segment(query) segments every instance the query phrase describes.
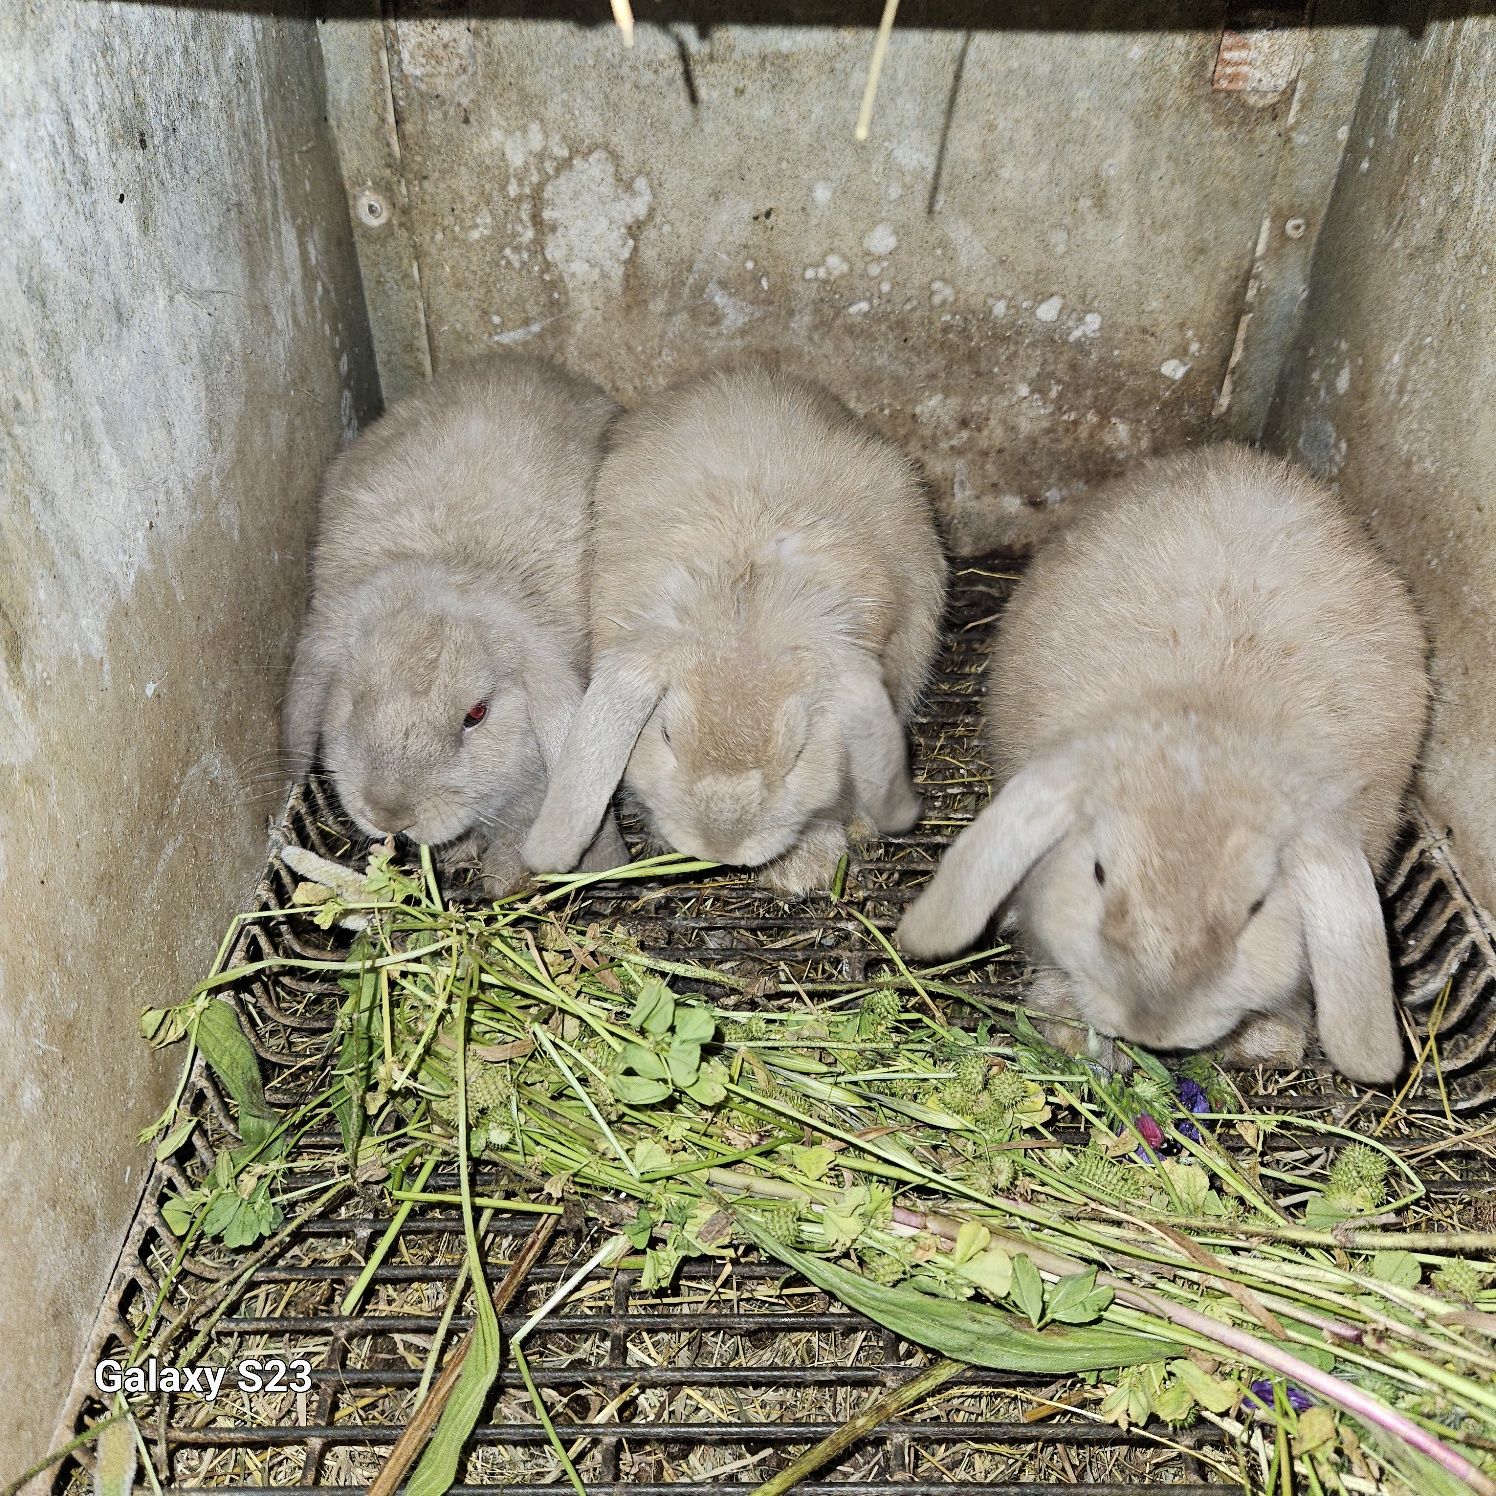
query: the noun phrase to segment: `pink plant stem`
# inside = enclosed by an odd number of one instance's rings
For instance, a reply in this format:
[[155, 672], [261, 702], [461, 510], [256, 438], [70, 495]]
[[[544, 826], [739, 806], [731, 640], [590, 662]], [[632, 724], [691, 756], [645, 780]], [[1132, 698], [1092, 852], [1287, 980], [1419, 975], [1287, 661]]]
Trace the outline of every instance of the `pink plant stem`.
[[[1458, 1453], [1400, 1413], [1348, 1383], [1244, 1331], [1152, 1293], [1134, 1287], [1110, 1274], [1099, 1272], [1096, 1282], [1112, 1288], [1118, 1302], [1186, 1328], [1290, 1379], [1358, 1417], [1400, 1439], [1466, 1483], [1479, 1496], [1496, 1496], [1496, 1482]], [[924, 1214], [895, 1205], [892, 1218], [898, 1225], [954, 1239], [957, 1223], [948, 1217]], [[1081, 1264], [1024, 1244], [1039, 1266], [1063, 1272], [1078, 1269]]]
[[1288, 1377], [1367, 1422], [1397, 1436], [1414, 1449], [1428, 1456], [1483, 1496], [1496, 1496], [1496, 1482], [1458, 1453], [1400, 1413], [1339, 1378], [1261, 1340], [1254, 1335], [1144, 1291], [1116, 1287], [1118, 1300], [1191, 1330]]

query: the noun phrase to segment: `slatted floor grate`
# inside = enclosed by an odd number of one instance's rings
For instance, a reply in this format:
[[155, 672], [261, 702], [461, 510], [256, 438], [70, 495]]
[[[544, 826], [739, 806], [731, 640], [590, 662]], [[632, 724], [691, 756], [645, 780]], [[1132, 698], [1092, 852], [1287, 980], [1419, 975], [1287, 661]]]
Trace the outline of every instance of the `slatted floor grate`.
[[[703, 1496], [746, 1491], [923, 1364], [923, 1354], [771, 1267], [688, 1263], [672, 1291], [642, 1291], [633, 1272], [595, 1276], [528, 1344], [535, 1378], [591, 1492]], [[176, 1355], [223, 1365], [256, 1355], [306, 1356], [314, 1368], [309, 1392], [158, 1399], [143, 1426], [162, 1483], [174, 1490], [256, 1491], [295, 1485], [350, 1491], [365, 1489], [413, 1408], [423, 1367], [462, 1269], [462, 1227], [455, 1211], [417, 1206], [355, 1316], [337, 1307], [390, 1220], [373, 1194], [302, 1223], [236, 1281], [237, 1264], [194, 1256], [165, 1296], [165, 1315], [180, 1324]], [[983, 649], [1011, 579], [997, 563], [959, 571], [941, 666], [916, 729], [927, 816], [919, 828], [852, 859], [842, 903], [818, 896], [791, 907], [722, 881], [602, 887], [583, 916], [624, 921], [649, 949], [746, 973], [784, 971], [800, 982], [863, 980], [877, 967], [851, 909], [889, 928], [948, 840], [987, 798], [978, 736]], [[1066, 1405], [1071, 1383], [975, 1371], [911, 1414], [884, 1426], [803, 1491], [809, 1496], [862, 1496], [894, 1483], [907, 1492], [1031, 1496], [1063, 1487], [1077, 1496], [1144, 1491], [1197, 1494], [1235, 1488], [1236, 1455], [1209, 1424], [1180, 1435], [1114, 1429]], [[1405, 1001], [1422, 1024], [1438, 1016], [1438, 1042], [1398, 1126], [1397, 1145], [1424, 1171], [1433, 1214], [1490, 1227], [1491, 1161], [1474, 1145], [1450, 1146], [1443, 1112], [1496, 1111], [1496, 951], [1435, 830], [1416, 808], [1386, 886]], [[124, 1345], [157, 1295], [178, 1246], [161, 1221], [162, 1201], [201, 1178], [230, 1119], [222, 1095], [199, 1067], [187, 1102], [209, 1125], [152, 1172], [75, 1387], [70, 1417], [76, 1428], [100, 1411], [91, 1368]], [[293, 1100], [324, 1071], [338, 988], [286, 972], [247, 980], [235, 995], [278, 1104]], [[518, 1496], [555, 1490], [559, 1474], [524, 1390], [507, 1369], [471, 1445], [458, 1491], [503, 1485]], [[1314, 1072], [1271, 1085], [1266, 1107], [1346, 1121], [1374, 1116], [1387, 1102]], [[327, 787], [317, 779], [295, 791], [277, 836], [336, 858], [351, 852], [347, 827]], [[237, 966], [278, 953], [329, 954], [307, 924], [275, 918], [245, 923], [228, 961]], [[504, 1323], [512, 1330], [597, 1241], [584, 1224], [560, 1232]], [[1011, 998], [1023, 987], [1024, 961], [1011, 953], [975, 975], [974, 991]], [[484, 1241], [495, 1279], [532, 1223], [496, 1217]], [[288, 903], [292, 880], [273, 858], [254, 907], [267, 911]], [[83, 1465], [67, 1464], [56, 1477], [58, 1490], [84, 1479]], [[446, 1329], [453, 1335], [469, 1326], [464, 1298]]]

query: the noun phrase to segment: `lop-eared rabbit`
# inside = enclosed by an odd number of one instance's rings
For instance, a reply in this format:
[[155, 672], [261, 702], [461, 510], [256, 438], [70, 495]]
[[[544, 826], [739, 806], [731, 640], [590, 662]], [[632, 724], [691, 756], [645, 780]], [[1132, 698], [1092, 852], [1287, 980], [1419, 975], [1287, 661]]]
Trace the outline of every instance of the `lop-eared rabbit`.
[[593, 679], [524, 852], [537, 869], [569, 869], [592, 837], [622, 777], [658, 839], [690, 855], [760, 869], [761, 882], [790, 897], [829, 882], [847, 843], [847, 825], [865, 820], [883, 832], [903, 831], [921, 810], [907, 766], [905, 728], [936, 649], [946, 570], [927, 496], [911, 463], [819, 387], [766, 363], [726, 366], [671, 389], [620, 418], [597, 483]]
[[1096, 496], [1032, 563], [1001, 620], [988, 676], [987, 722], [999, 793], [953, 846], [897, 931], [903, 950], [918, 958], [944, 957], [972, 944], [1007, 900], [1045, 970], [1029, 1000], [1037, 1009], [1090, 1026], [1106, 1059], [1116, 1038], [1168, 1051], [1226, 1043], [1231, 1059], [1291, 1063], [1301, 1058], [1313, 1008], [1325, 1054], [1343, 1074], [1366, 1083], [1393, 1081], [1403, 1061], [1387, 944], [1374, 878], [1389, 851], [1424, 730], [1427, 696], [1424, 637], [1407, 590], [1330, 492], [1284, 463], [1245, 448], [1222, 447], [1146, 463]]
[[[377, 837], [400, 834], [456, 855], [479, 855], [486, 889], [506, 893], [527, 875], [519, 852], [587, 683], [591, 489], [614, 403], [595, 386], [533, 358], [495, 355], [450, 369], [399, 402], [333, 461], [322, 485], [311, 602], [295, 658], [284, 713], [284, 745], [299, 775], [320, 751], [342, 802], [364, 833]], [[583, 866], [612, 867], [628, 859], [612, 818], [598, 817]]]

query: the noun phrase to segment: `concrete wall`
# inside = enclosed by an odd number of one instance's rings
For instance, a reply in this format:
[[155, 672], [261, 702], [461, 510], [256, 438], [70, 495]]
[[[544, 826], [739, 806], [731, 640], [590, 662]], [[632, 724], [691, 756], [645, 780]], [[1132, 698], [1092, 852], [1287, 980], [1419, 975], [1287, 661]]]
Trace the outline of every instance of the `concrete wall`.
[[[977, 31], [924, 26], [914, 5], [893, 34], [868, 142], [852, 138], [873, 37], [866, 27], [757, 25], [732, 22], [643, 24], [629, 52], [611, 26], [402, 3], [390, 22], [331, 21], [324, 28], [334, 112], [386, 392], [396, 394], [438, 364], [501, 345], [550, 354], [598, 378], [626, 400], [720, 353], [778, 349], [824, 379], [926, 462], [962, 550], [1026, 544], [1045, 530], [1049, 508], [1139, 453], [1221, 432], [1256, 435], [1282, 357], [1374, 33], [1352, 25], [1237, 40], [1238, 68], [1221, 65], [1223, 5], [1154, 1], [1121, 10], [1076, 2], [968, 8]], [[1346, 6], [1325, 0], [1317, 14], [1333, 23]]]
[[176, 1058], [156, 1065], [135, 1034], [140, 1007], [179, 998], [203, 971], [264, 862], [264, 810], [282, 791], [272, 759], [278, 691], [302, 594], [313, 485], [321, 466], [373, 397], [363, 302], [324, 111], [319, 52], [311, 22], [151, 7], [13, 0], [0, 11], [0, 611], [0, 1373], [0, 1481], [11, 1478], [44, 1448], [136, 1198], [147, 1155], [134, 1137], [163, 1107]]
[[1439, 20], [1436, 16], [1419, 37], [1391, 28], [1379, 39], [1316, 257], [1303, 337], [1286, 367], [1270, 428], [1271, 439], [1332, 480], [1370, 522], [1416, 592], [1432, 634], [1436, 701], [1422, 784], [1425, 801], [1452, 829], [1453, 855], [1487, 909], [1496, 909], [1496, 424], [1496, 19]]

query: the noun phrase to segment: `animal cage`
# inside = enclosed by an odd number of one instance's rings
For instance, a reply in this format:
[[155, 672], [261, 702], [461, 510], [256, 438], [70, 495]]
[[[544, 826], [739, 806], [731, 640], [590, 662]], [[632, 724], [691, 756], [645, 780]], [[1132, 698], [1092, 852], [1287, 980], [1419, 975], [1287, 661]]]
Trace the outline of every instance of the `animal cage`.
[[[984, 653], [1024, 554], [1098, 481], [1141, 455], [1229, 437], [1284, 451], [1336, 485], [1411, 583], [1431, 632], [1437, 705], [1419, 785], [1382, 888], [1400, 998], [1419, 1046], [1398, 1095], [1348, 1085], [1322, 1064], [1236, 1077], [1259, 1111], [1377, 1135], [1422, 1181], [1417, 1230], [1495, 1233], [1496, 823], [1489, 792], [1496, 751], [1493, 410], [1496, 22], [1478, 6], [1083, 4], [988, 6], [906, 0], [881, 42], [872, 8], [793, 0], [694, 6], [635, 0], [630, 45], [606, 6], [490, 1], [331, 5], [19, 6], [0, 22], [0, 107], [21, 225], [0, 289], [17, 366], [15, 491], [27, 502], [13, 584], [0, 579], [16, 795], [0, 878], [0, 1020], [15, 1037], [2, 1292], [10, 1303], [0, 1444], [7, 1481], [106, 1413], [94, 1374], [153, 1324], [184, 1363], [304, 1358], [306, 1383], [207, 1400], [158, 1390], [136, 1405], [141, 1481], [171, 1492], [370, 1488], [422, 1399], [426, 1358], [476, 1323], [460, 1212], [449, 1203], [394, 1203], [374, 1182], [296, 1216], [247, 1255], [180, 1243], [169, 1202], [201, 1186], [237, 1125], [229, 1095], [200, 1060], [177, 1101], [199, 1124], [139, 1173], [137, 1138], [175, 1083], [132, 1037], [141, 1007], [178, 1000], [208, 968], [217, 931], [242, 910], [214, 970], [250, 972], [225, 989], [281, 1110], [328, 1081], [340, 984], [278, 963], [341, 957], [351, 937], [292, 917], [287, 845], [353, 865], [368, 851], [322, 776], [288, 787], [266, 746], [303, 602], [313, 487], [338, 444], [438, 368], [493, 348], [525, 348], [598, 380], [625, 404], [721, 354], [773, 353], [822, 381], [923, 464], [954, 560], [941, 658], [913, 732], [921, 825], [853, 852], [837, 889], [790, 905], [722, 872], [594, 884], [576, 908], [662, 959], [795, 984], [872, 982], [889, 971], [884, 935], [990, 790], [979, 734]], [[499, 1321], [510, 1335], [569, 1283], [528, 1344], [535, 1388], [588, 1493], [750, 1491], [936, 1359], [765, 1256], [692, 1260], [663, 1288], [604, 1265], [571, 1282], [599, 1245], [598, 1225], [571, 1207]], [[808, 1495], [1207, 1492], [1254, 1488], [1261, 1453], [1217, 1423], [1104, 1422], [1078, 1379], [971, 1367], [854, 1440], [797, 1487]], [[550, 1435], [518, 1370], [504, 1364], [461, 1455], [456, 1491], [565, 1485]], [[1020, 1001], [1032, 968], [1009, 948], [959, 977], [974, 1000]], [[481, 1237], [491, 1287], [521, 1252], [534, 1220], [495, 1211]], [[57, 715], [68, 692], [105, 712], [120, 763], [102, 762]], [[85, 1490], [96, 1465], [88, 1440], [31, 1477], [27, 1490]], [[338, 1166], [335, 1133], [304, 1134], [306, 1201]], [[1301, 1133], [1264, 1150], [1285, 1177], [1306, 1163]], [[342, 1310], [400, 1209], [400, 1240]], [[41, 1097], [75, 1097], [61, 1133]]]

